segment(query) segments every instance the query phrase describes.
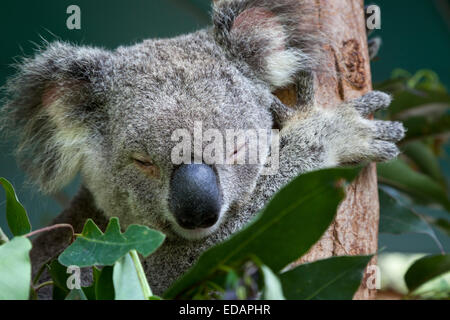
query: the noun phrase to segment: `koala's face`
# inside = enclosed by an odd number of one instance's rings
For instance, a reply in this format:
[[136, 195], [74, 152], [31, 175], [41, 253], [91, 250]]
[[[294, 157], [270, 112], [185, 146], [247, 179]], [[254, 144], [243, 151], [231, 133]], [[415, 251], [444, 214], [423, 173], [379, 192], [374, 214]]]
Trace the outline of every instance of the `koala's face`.
[[130, 47], [121, 47], [114, 51], [54, 43], [19, 65], [18, 72], [5, 87], [8, 99], [4, 108], [7, 122], [20, 137], [19, 162], [44, 192], [52, 192], [62, 188], [81, 170], [83, 182], [93, 194], [97, 207], [109, 216], [118, 216], [124, 226], [133, 223], [145, 224], [170, 234], [190, 238], [200, 238], [214, 232], [228, 219], [234, 219], [230, 212], [250, 195], [256, 183], [269, 152], [270, 130], [273, 126], [272, 115], [286, 112], [280, 101], [270, 92], [290, 84], [298, 72], [307, 70], [311, 60], [306, 51], [313, 30], [301, 30], [301, 8], [296, 0], [266, 1], [219, 0], [214, 3], [213, 28], [172, 39], [149, 41]]
[[[168, 228], [185, 237], [196, 238], [209, 234], [215, 230], [227, 216], [228, 209], [246, 198], [253, 189], [268, 153], [268, 144], [259, 144], [258, 161], [248, 162], [249, 151], [258, 141], [251, 141], [248, 132], [258, 133], [263, 128], [268, 139], [272, 125], [272, 118], [269, 107], [275, 99], [267, 88], [251, 81], [218, 52], [218, 48], [208, 44], [207, 34], [199, 33], [188, 37], [144, 43], [132, 48], [120, 48], [111, 59], [115, 77], [110, 79], [109, 96], [105, 104], [109, 129], [100, 147], [87, 157], [83, 172], [88, 187], [93, 193], [98, 205], [106, 214], [119, 216], [124, 223], [142, 223], [167, 231]], [[207, 159], [208, 145], [215, 145], [214, 159]], [[186, 148], [180, 152], [183, 162], [178, 161], [178, 146], [183, 144]], [[207, 132], [215, 133], [214, 140], [207, 136]], [[236, 134], [236, 139], [229, 140], [232, 131]], [[239, 165], [235, 163], [238, 157], [242, 158]]]

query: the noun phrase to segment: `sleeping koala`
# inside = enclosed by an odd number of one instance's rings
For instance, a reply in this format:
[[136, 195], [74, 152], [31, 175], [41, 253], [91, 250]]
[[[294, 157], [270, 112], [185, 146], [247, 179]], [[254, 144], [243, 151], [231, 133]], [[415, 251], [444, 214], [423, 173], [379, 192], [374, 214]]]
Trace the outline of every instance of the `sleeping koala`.
[[[259, 1], [223, 0], [215, 2], [213, 9], [213, 27], [171, 39], [147, 40], [139, 44], [110, 51], [97, 48], [75, 46], [60, 42], [53, 43], [18, 65], [18, 72], [6, 85], [7, 99], [4, 108], [4, 123], [11, 125], [9, 131], [18, 135], [20, 142], [17, 152], [19, 163], [43, 192], [51, 193], [61, 189], [79, 172], [82, 177], [82, 188], [69, 206], [55, 219], [54, 223], [71, 223], [79, 233], [88, 217], [104, 228], [109, 217], [118, 216], [124, 229], [131, 224], [142, 224], [162, 231], [167, 237], [161, 248], [143, 262], [153, 293], [160, 294], [178, 277], [190, 267], [204, 250], [226, 238], [244, 226], [282, 186], [301, 173], [317, 169], [364, 161], [385, 161], [398, 156], [396, 144], [404, 135], [402, 123], [367, 120], [367, 115], [390, 104], [390, 97], [384, 93], [373, 92], [335, 108], [325, 110], [302, 97], [307, 103], [294, 109], [284, 105], [272, 92], [297, 81], [306, 89], [300, 94], [312, 96], [311, 74], [317, 62], [315, 32], [307, 23], [302, 23], [301, 4], [298, 0]], [[245, 137], [228, 152], [220, 153], [216, 163], [195, 162], [173, 163], [173, 151], [179, 142], [174, 136], [176, 129], [195, 135], [197, 123], [201, 123], [202, 130], [214, 129], [225, 136], [227, 130], [264, 130], [272, 133], [270, 139], [279, 141], [279, 148], [263, 147], [257, 163], [234, 164], [237, 156], [251, 147]], [[40, 235], [35, 241], [31, 255], [34, 271], [67, 245], [68, 233], [60, 229]], [[262, 171], [277, 154], [278, 168], [273, 175], [263, 175]], [[195, 147], [186, 158], [198, 159], [209, 141], [203, 141], [198, 155]], [[280, 132], [270, 130], [275, 127], [280, 128]]]

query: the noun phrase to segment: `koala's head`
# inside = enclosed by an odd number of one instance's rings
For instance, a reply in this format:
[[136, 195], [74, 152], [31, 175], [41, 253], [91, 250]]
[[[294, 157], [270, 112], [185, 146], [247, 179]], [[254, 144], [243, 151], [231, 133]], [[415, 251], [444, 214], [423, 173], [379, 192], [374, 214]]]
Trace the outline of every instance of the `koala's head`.
[[[6, 86], [5, 124], [10, 124], [20, 138], [18, 154], [21, 165], [44, 192], [55, 192], [68, 183], [80, 171], [83, 183], [93, 194], [97, 207], [109, 216], [118, 216], [124, 225], [135, 223], [145, 224], [173, 235], [180, 235], [186, 238], [199, 238], [215, 232], [224, 220], [233, 218], [228, 214], [231, 208], [246, 199], [253, 190], [270, 149], [261, 143], [257, 163], [233, 164], [243, 151], [247, 154], [250, 149], [248, 135], [234, 143], [213, 152], [216, 162], [207, 162], [201, 157], [208, 145], [219, 136], [227, 137], [227, 130], [236, 130], [237, 136], [249, 130], [269, 130], [274, 126], [273, 114], [286, 113], [285, 106], [270, 92], [292, 83], [297, 73], [308, 69], [311, 65], [307, 32], [294, 23], [299, 21], [298, 1], [222, 1], [215, 3], [212, 28], [172, 39], [151, 40], [129, 47], [121, 47], [112, 51], [57, 42], [49, 45], [34, 57], [23, 61], [16, 76]], [[193, 163], [173, 161], [179, 155]], [[206, 132], [213, 133], [214, 138], [205, 136]], [[201, 142], [195, 141], [199, 136], [204, 138]], [[180, 142], [185, 141], [180, 151]]]

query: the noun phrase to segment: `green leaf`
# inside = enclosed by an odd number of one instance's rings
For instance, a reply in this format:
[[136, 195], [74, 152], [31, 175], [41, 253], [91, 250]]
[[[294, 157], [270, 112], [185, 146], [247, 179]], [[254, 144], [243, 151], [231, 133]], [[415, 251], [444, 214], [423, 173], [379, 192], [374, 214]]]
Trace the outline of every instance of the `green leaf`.
[[389, 112], [393, 115], [394, 118], [398, 117], [403, 112], [405, 112], [413, 108], [415, 108], [429, 104], [434, 104], [439, 103], [446, 104], [450, 104], [450, 96], [446, 93], [432, 89], [421, 88], [419, 89], [409, 89], [402, 91], [398, 92], [394, 92], [394, 98], [389, 108]]
[[53, 296], [53, 300], [64, 300], [70, 292], [67, 286], [67, 280], [69, 276], [67, 272], [67, 268], [59, 263], [57, 260], [53, 260], [48, 267], [48, 271], [53, 281], [53, 288], [52, 292]]
[[82, 289], [72, 289], [65, 299], [66, 300], [88, 300], [85, 294]]
[[411, 117], [402, 121], [406, 129], [406, 136], [402, 142], [405, 142], [416, 139], [423, 139], [424, 137], [431, 136], [442, 135], [450, 132], [450, 110], [444, 114], [437, 116], [419, 116]]
[[113, 278], [115, 293], [115, 300], [145, 300], [142, 287], [137, 273], [136, 267], [130, 254], [126, 254], [126, 255], [116, 262], [114, 266]]
[[446, 273], [450, 271], [450, 254], [440, 255], [433, 255], [427, 256], [417, 260], [413, 264], [408, 270], [405, 275], [405, 281], [407, 286], [410, 291], [413, 291], [418, 288], [422, 285], [436, 277]]
[[374, 84], [374, 88], [377, 90], [385, 91], [393, 93], [400, 91], [404, 91], [408, 89], [413, 89], [430, 90], [442, 93], [446, 93], [447, 91], [444, 85], [440, 82], [439, 77], [434, 71], [427, 69], [423, 69], [418, 71], [413, 75], [407, 71], [403, 69], [398, 68], [393, 71], [391, 78], [378, 84]]
[[432, 104], [450, 105], [450, 96], [440, 81], [436, 73], [430, 70], [419, 70], [414, 76], [403, 70], [395, 70], [393, 74], [394, 78], [375, 85], [376, 90], [386, 91], [392, 94], [394, 99], [393, 100], [388, 111], [394, 118], [401, 113], [409, 112], [411, 109], [415, 109], [420, 106]]
[[231, 266], [242, 261], [249, 256], [254, 255], [275, 272], [279, 272], [284, 267], [307, 252], [312, 245], [319, 240], [332, 221], [336, 213], [336, 208], [343, 198], [345, 193], [341, 183], [342, 178], [348, 181], [354, 180], [360, 169], [328, 169], [309, 173], [299, 176], [279, 191], [253, 221], [247, 225], [244, 229], [230, 237], [227, 241], [221, 243], [203, 253], [196, 264], [165, 293], [165, 298], [173, 298], [211, 274], [223, 265]]
[[403, 147], [403, 152], [409, 159], [413, 161], [416, 166], [425, 174], [429, 176], [437, 182], [443, 184], [445, 180], [441, 170], [437, 156], [434, 155], [431, 149], [425, 143], [418, 141], [409, 143]]
[[450, 237], [450, 221], [447, 220], [443, 218], [439, 218], [435, 219], [430, 219], [431, 223], [448, 236]]
[[130, 225], [124, 234], [120, 232], [119, 220], [116, 218], [111, 218], [104, 235], [91, 219], [88, 219], [81, 234], [59, 257], [59, 262], [65, 266], [74, 265], [82, 267], [101, 265], [106, 265], [111, 266], [131, 250], [136, 250], [146, 257], [155, 251], [162, 243], [165, 236], [158, 231], [149, 228], [145, 226], [135, 225]]
[[285, 296], [289, 300], [351, 300], [359, 287], [363, 277], [363, 273], [372, 256], [340, 256], [305, 264], [300, 265], [295, 268], [280, 275], [280, 278]]
[[441, 250], [442, 247], [433, 230], [427, 222], [410, 208], [407, 207], [397, 200], [394, 196], [379, 188], [380, 214], [379, 233], [386, 233], [398, 234], [409, 233], [421, 233], [429, 235], [437, 244]]
[[15, 237], [10, 241], [0, 246], [0, 300], [26, 300], [29, 298], [29, 294], [31, 278], [31, 265], [29, 255], [32, 246], [30, 241], [24, 237]]
[[264, 285], [263, 298], [266, 300], [285, 300], [285, 297], [284, 297], [281, 283], [279, 279], [273, 272], [270, 268], [264, 265], [263, 264], [260, 268], [263, 274], [264, 280]]
[[22, 205], [19, 201], [12, 185], [9, 181], [2, 177], [0, 177], [0, 185], [2, 185], [5, 191], [6, 195], [6, 216], [8, 225], [11, 231], [14, 236], [18, 236], [26, 234], [31, 231], [31, 227], [26, 211]]
[[450, 211], [450, 201], [447, 196], [445, 189], [440, 185], [429, 177], [421, 173], [415, 171], [411, 168], [403, 161], [398, 159], [385, 163], [381, 163], [377, 164], [378, 176], [380, 182], [389, 185], [407, 193], [411, 196], [420, 201], [432, 202], [441, 204], [447, 211]]
[[95, 288], [96, 300], [115, 300], [115, 293], [113, 281], [113, 266], [106, 266], [101, 269], [100, 274], [95, 284]]

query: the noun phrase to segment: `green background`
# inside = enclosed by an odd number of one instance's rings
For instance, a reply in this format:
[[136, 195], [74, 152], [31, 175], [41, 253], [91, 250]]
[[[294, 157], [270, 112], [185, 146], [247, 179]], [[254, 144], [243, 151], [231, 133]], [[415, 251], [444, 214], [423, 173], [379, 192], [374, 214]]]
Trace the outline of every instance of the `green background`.
[[[50, 41], [57, 39], [67, 40], [79, 44], [86, 44], [112, 48], [122, 45], [132, 44], [147, 38], [158, 38], [169, 37], [199, 29], [209, 24], [210, 0], [96, 0], [72, 1], [61, 0], [45, 1], [1, 0], [0, 5], [0, 26], [1, 34], [0, 67], [0, 85], [4, 84], [5, 80], [14, 70], [9, 66], [20, 56], [32, 54], [35, 47], [42, 43], [43, 39]], [[374, 2], [380, 6], [382, 15], [382, 30], [375, 32], [383, 38], [383, 45], [378, 58], [372, 65], [373, 78], [376, 83], [389, 77], [393, 69], [402, 68], [412, 72], [425, 68], [436, 71], [446, 86], [450, 87], [450, 25], [449, 12], [442, 9], [442, 4], [448, 4], [447, 0], [408, 0], [381, 0]], [[13, 144], [8, 141], [0, 140], [0, 176], [4, 176], [13, 183], [21, 200], [28, 211], [34, 228], [47, 224], [53, 216], [61, 211], [61, 205], [53, 198], [41, 195], [32, 185], [27, 185], [24, 175], [17, 167], [12, 153]], [[386, 251], [392, 251], [408, 249], [409, 252], [437, 252], [437, 248], [430, 238], [424, 235], [406, 235], [400, 236], [380, 235], [380, 247], [386, 247]], [[66, 8], [73, 3], [81, 7], [81, 30], [68, 30], [66, 26]], [[76, 192], [79, 184], [79, 178], [63, 191], [70, 197]], [[0, 213], [5, 211], [5, 200], [4, 193], [0, 191]], [[450, 240], [438, 234], [447, 252], [450, 248]], [[6, 225], [4, 214], [0, 214], [0, 225], [4, 230]]]

